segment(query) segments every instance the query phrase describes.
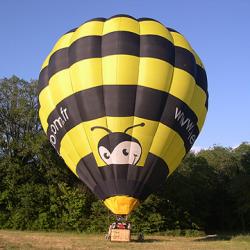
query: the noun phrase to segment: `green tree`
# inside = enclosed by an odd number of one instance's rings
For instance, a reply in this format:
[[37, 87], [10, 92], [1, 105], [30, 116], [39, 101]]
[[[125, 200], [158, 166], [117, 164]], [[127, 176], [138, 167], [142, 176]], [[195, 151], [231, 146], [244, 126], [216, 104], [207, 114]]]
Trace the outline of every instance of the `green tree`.
[[[41, 229], [58, 228], [83, 230], [84, 226], [84, 217], [87, 203], [92, 199], [89, 192], [66, 166], [49, 143], [41, 127], [38, 117], [37, 82], [35, 81], [27, 82], [14, 76], [9, 79], [5, 78], [0, 80], [0, 178], [0, 227], [5, 228], [28, 229]], [[60, 211], [59, 218], [55, 216], [54, 210], [57, 205], [57, 211]], [[83, 214], [80, 219], [79, 213]], [[67, 188], [65, 183], [70, 186]]]
[[233, 152], [232, 148], [227, 148], [219, 146], [214, 146], [216, 147], [201, 151], [198, 155], [204, 157], [207, 161], [210, 166], [214, 169], [216, 176], [214, 180], [213, 187], [214, 185], [213, 199], [211, 211], [210, 225], [209, 228], [224, 231], [234, 230], [235, 226], [234, 217], [235, 205], [235, 201], [230, 190], [231, 184], [235, 177], [238, 175], [240, 166], [239, 161]]
[[190, 152], [185, 158], [178, 169], [172, 174], [167, 181], [165, 189], [165, 197], [169, 200], [173, 207], [178, 213], [174, 216], [176, 221], [178, 221], [179, 229], [206, 229], [207, 223], [210, 219], [210, 215], [211, 207], [213, 203], [214, 181], [216, 180], [216, 175], [213, 169], [208, 164], [205, 158], [196, 155]]
[[233, 198], [235, 207], [234, 208], [234, 226], [239, 228], [240, 230], [245, 231], [250, 228], [250, 171], [250, 145], [247, 143], [243, 143], [233, 151], [235, 156], [239, 162], [239, 170], [237, 175], [233, 179], [230, 186], [230, 191]]

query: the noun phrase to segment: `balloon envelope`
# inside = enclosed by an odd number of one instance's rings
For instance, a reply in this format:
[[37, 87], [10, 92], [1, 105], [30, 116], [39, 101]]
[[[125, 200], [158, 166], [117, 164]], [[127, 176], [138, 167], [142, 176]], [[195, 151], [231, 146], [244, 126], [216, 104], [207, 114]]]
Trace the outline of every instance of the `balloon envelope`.
[[136, 19], [130, 16], [120, 15], [108, 19], [100, 18], [93, 19], [70, 31], [62, 36], [55, 45], [43, 64], [39, 79], [39, 99], [40, 105], [39, 114], [42, 126], [51, 143], [69, 167], [106, 205], [114, 214], [129, 214], [136, 205], [163, 184], [168, 176], [173, 172], [190, 149], [199, 134], [204, 122], [208, 105], [207, 79], [203, 64], [188, 42], [181, 34], [174, 30], [166, 27], [156, 20], [146, 18]]

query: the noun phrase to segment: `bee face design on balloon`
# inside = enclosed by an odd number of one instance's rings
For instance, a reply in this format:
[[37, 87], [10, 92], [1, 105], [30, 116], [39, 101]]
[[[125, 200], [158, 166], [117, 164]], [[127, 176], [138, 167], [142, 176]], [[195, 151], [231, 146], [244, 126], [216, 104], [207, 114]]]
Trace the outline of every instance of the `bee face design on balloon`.
[[127, 128], [124, 132], [113, 132], [105, 127], [97, 126], [91, 128], [91, 131], [98, 129], [102, 129], [108, 132], [108, 134], [102, 138], [100, 140], [98, 144], [98, 151], [101, 158], [107, 165], [116, 164], [128, 164], [135, 165], [139, 162], [142, 152], [142, 148], [140, 143], [137, 139], [126, 133], [130, 129], [140, 126], [143, 127], [146, 123], [142, 123]]

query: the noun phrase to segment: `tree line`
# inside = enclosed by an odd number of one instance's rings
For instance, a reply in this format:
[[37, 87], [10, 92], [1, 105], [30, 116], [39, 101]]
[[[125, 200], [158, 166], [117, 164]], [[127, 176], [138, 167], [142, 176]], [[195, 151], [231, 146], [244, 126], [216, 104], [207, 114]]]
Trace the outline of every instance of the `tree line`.
[[[5, 229], [38, 230], [70, 230], [90, 232], [99, 232], [106, 231], [109, 223], [113, 220], [112, 215], [104, 206], [68, 168], [52, 147], [41, 128], [38, 115], [37, 82], [32, 80], [28, 82], [17, 77], [13, 77], [0, 79], [0, 228]], [[129, 218], [133, 225], [134, 231], [155, 232], [162, 232], [170, 230], [202, 230], [207, 232], [222, 231], [240, 231], [245, 232], [250, 230], [250, 143], [244, 142], [235, 149], [218, 146], [203, 150], [198, 153], [189, 153], [179, 167], [168, 179], [158, 192], [149, 196], [133, 213]]]

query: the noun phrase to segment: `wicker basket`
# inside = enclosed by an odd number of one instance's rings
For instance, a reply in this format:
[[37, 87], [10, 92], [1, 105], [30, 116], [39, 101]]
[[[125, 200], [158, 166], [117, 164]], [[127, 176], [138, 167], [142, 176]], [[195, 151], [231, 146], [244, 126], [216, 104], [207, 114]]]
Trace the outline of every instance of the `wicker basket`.
[[130, 230], [128, 229], [112, 229], [111, 232], [111, 241], [129, 242], [130, 240]]

